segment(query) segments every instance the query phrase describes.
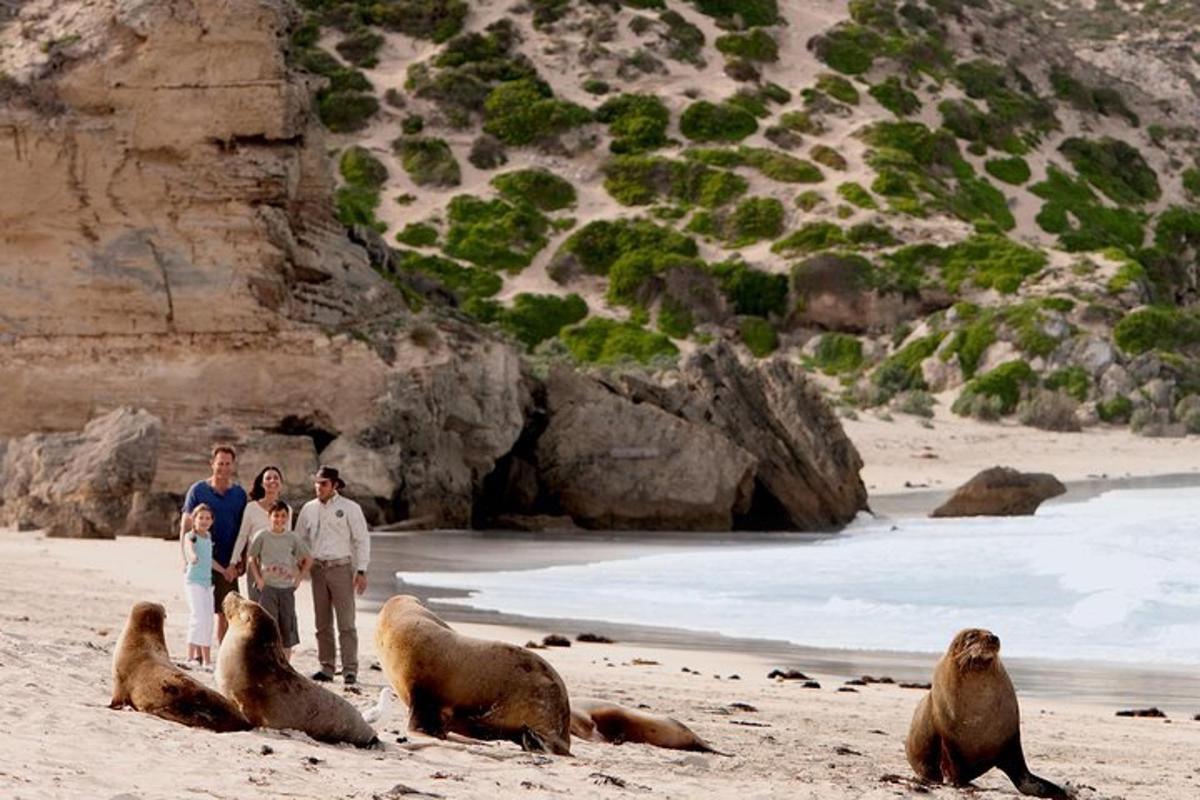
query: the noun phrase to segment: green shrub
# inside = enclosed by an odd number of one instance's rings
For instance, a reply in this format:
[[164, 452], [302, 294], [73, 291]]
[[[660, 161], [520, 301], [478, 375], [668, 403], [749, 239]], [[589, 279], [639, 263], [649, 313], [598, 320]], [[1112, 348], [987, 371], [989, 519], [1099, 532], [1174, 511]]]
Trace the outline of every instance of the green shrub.
[[329, 92], [318, 99], [318, 114], [325, 127], [336, 133], [347, 133], [354, 132], [367, 128], [370, 119], [378, 112], [379, 106], [378, 100], [372, 95], [359, 92]]
[[743, 247], [761, 240], [777, 238], [783, 231], [784, 208], [780, 201], [773, 198], [747, 198], [739, 203], [731, 212], [701, 212], [689, 226], [689, 230], [713, 236], [722, 240], [730, 247]]
[[529, 79], [522, 79], [499, 84], [489, 94], [484, 104], [485, 123], [484, 130], [506, 144], [516, 146], [527, 145], [554, 137], [590, 121], [592, 115], [588, 110], [576, 104], [555, 99], [544, 85]]
[[570, 0], [529, 0], [529, 4], [533, 10], [533, 24], [535, 28], [541, 30], [561, 19], [569, 9]]
[[846, 170], [848, 165], [846, 160], [837, 150], [822, 144], [816, 144], [810, 151], [811, 158], [818, 163], [835, 170], [842, 171]]
[[1089, 87], [1073, 77], [1070, 73], [1058, 66], [1053, 66], [1050, 72], [1050, 81], [1057, 97], [1066, 100], [1077, 109], [1087, 112], [1097, 113], [1107, 116], [1118, 115], [1124, 117], [1132, 126], [1137, 127], [1140, 123], [1138, 115], [1128, 108], [1118, 90], [1105, 87]]
[[414, 183], [420, 186], [450, 187], [459, 185], [461, 181], [461, 170], [448, 144], [440, 138], [418, 136], [410, 137], [397, 138], [393, 144], [393, 148], [402, 165]]
[[957, 292], [962, 282], [969, 277], [975, 285], [984, 288], [993, 288], [1002, 293], [1009, 294], [1015, 292], [1025, 278], [1040, 271], [1049, 262], [1044, 253], [1019, 244], [1001, 235], [976, 235], [945, 249], [942, 265], [943, 280], [950, 291]]
[[595, 112], [596, 120], [609, 125], [609, 131], [613, 138], [609, 149], [615, 153], [637, 153], [659, 148], [667, 143], [666, 132], [670, 117], [666, 107], [657, 96], [643, 94], [622, 94], [606, 101]]
[[869, 94], [887, 110], [900, 117], [909, 116], [919, 111], [922, 104], [916, 94], [905, 88], [897, 76], [889, 76], [886, 80], [873, 86], [868, 90]]
[[599, 79], [588, 79], [581, 85], [584, 91], [590, 94], [597, 95], [603, 95], [608, 94], [611, 90], [610, 84], [606, 81]]
[[1043, 310], [1045, 306], [1039, 303], [1029, 301], [1011, 306], [1003, 310], [1002, 319], [1015, 331], [1017, 347], [1026, 354], [1037, 356], [1047, 356], [1053, 352], [1060, 343], [1060, 339], [1047, 332]]
[[845, 232], [846, 239], [849, 244], [857, 246], [886, 247], [900, 243], [888, 227], [863, 222], [853, 225]]
[[995, 178], [1011, 185], [1021, 185], [1028, 181], [1031, 176], [1031, 171], [1026, 161], [1017, 155], [1009, 158], [997, 158], [986, 161], [984, 165], [986, 171]]
[[331, 94], [342, 93], [367, 93], [373, 91], [373, 86], [363, 73], [355, 69], [347, 68], [332, 55], [318, 48], [313, 47], [301, 50], [294, 55], [294, 63], [299, 69], [328, 78], [330, 83], [318, 96], [319, 100]]
[[339, 160], [339, 167], [342, 177], [347, 183], [379, 190], [387, 181], [389, 176], [386, 166], [363, 147], [355, 145], [347, 148], [342, 154]]
[[464, 0], [391, 0], [386, 3], [375, 2], [368, 6], [370, 21], [388, 29], [401, 32], [413, 37], [430, 39], [436, 42], [444, 42], [459, 32], [468, 13], [468, 3]]
[[687, 307], [669, 297], [663, 299], [658, 312], [657, 325], [659, 331], [673, 338], [684, 339], [691, 335], [695, 325], [693, 315]]
[[437, 243], [438, 235], [437, 229], [430, 225], [423, 223], [410, 223], [395, 236], [400, 243], [416, 247], [432, 246]]
[[778, 11], [777, 0], [689, 0], [702, 13], [720, 20], [732, 20], [736, 18], [747, 28], [775, 25], [780, 19]]
[[776, 350], [778, 346], [778, 336], [773, 326], [765, 319], [755, 316], [750, 316], [739, 319], [739, 333], [743, 342], [753, 355], [757, 358], [765, 357]]
[[1062, 432], [1077, 432], [1082, 429], [1077, 414], [1079, 402], [1066, 393], [1041, 389], [1034, 389], [1028, 398], [1020, 403], [1017, 408], [1018, 418], [1021, 424], [1044, 430]]
[[574, 359], [580, 363], [605, 365], [633, 361], [645, 364], [660, 358], [676, 358], [679, 351], [667, 336], [646, 330], [635, 322], [618, 322], [607, 318], [591, 317], [581, 324], [566, 328], [559, 335]]
[[799, 133], [818, 135], [824, 133], [827, 129], [825, 125], [817, 116], [805, 111], [789, 111], [780, 116], [780, 125], [787, 129]]
[[421, 254], [414, 251], [397, 251], [395, 253], [398, 270], [421, 273], [435, 278], [447, 289], [455, 294], [463, 304], [472, 299], [479, 300], [493, 296], [499, 292], [503, 286], [503, 281], [500, 276], [488, 269], [465, 266], [445, 258]]
[[694, 141], [738, 141], [757, 131], [757, 123], [753, 115], [744, 110], [728, 104], [717, 105], [707, 101], [698, 101], [691, 104], [683, 113], [680, 120], [681, 134]]
[[850, 105], [858, 105], [860, 101], [860, 96], [856, 86], [843, 76], [827, 73], [822, 73], [817, 77], [816, 89], [821, 92], [843, 103]]
[[857, 183], [852, 182], [848, 182], [839, 185], [837, 189], [838, 195], [853, 205], [860, 208], [870, 210], [877, 210], [878, 206], [874, 199], [867, 190]]
[[358, 225], [364, 226], [380, 232], [386, 231], [386, 225], [375, 218], [375, 210], [379, 207], [380, 195], [377, 189], [351, 184], [347, 184], [337, 188], [334, 197], [335, 213], [340, 223], [348, 227]]
[[552, 274], [569, 262], [576, 262], [588, 274], [605, 276], [618, 258], [628, 253], [644, 250], [662, 254], [676, 254], [692, 258], [697, 257], [698, 249], [694, 240], [670, 228], [660, 226], [643, 219], [595, 220], [571, 234], [555, 253], [551, 267]]
[[1119, 204], [1139, 205], [1147, 201], [1157, 200], [1162, 194], [1155, 171], [1147, 163], [1138, 150], [1125, 142], [1107, 137], [1097, 140], [1073, 137], [1065, 140], [1059, 148], [1075, 168], [1078, 174], [1115, 202]]
[[720, 36], [716, 39], [715, 44], [717, 50], [724, 54], [738, 57], [757, 62], [774, 62], [778, 60], [778, 46], [773, 36], [766, 31], [757, 28], [745, 33], [733, 33]]
[[533, 208], [522, 205], [512, 205], [502, 200], [485, 201], [470, 195], [460, 195], [453, 198], [448, 205], [449, 226], [443, 250], [449, 255], [481, 266], [512, 271], [518, 271], [529, 264], [534, 256], [547, 244], [545, 236], [548, 226], [546, 218]]
[[653, 278], [668, 270], [697, 265], [697, 260], [672, 253], [656, 253], [647, 249], [636, 249], [620, 256], [608, 269], [608, 288], [605, 295], [611, 306], [645, 307], [657, 291], [649, 285]]
[[587, 317], [588, 309], [586, 302], [577, 294], [572, 293], [566, 296], [521, 293], [514, 297], [512, 308], [504, 311], [499, 320], [500, 326], [531, 350], [543, 341], [557, 336], [564, 327], [580, 322]]
[[364, 27], [352, 32], [338, 43], [335, 48], [342, 57], [356, 66], [364, 68], [370, 68], [378, 65], [378, 52], [384, 42], [384, 37]]
[[1090, 380], [1088, 373], [1082, 366], [1072, 366], [1057, 370], [1049, 375], [1044, 379], [1043, 384], [1047, 389], [1057, 391], [1061, 390], [1079, 402], [1085, 401], [1089, 392]]
[[1097, 413], [1101, 420], [1107, 423], [1118, 424], [1124, 424], [1128, 422], [1133, 412], [1133, 403], [1127, 396], [1118, 396], [1107, 400], [1097, 403]]
[[831, 68], [844, 74], [856, 75], [869, 71], [875, 58], [883, 53], [883, 39], [872, 30], [855, 24], [843, 23], [828, 31], [813, 38], [809, 44], [819, 58]]
[[1196, 167], [1190, 167], [1181, 172], [1181, 178], [1182, 184], [1186, 192], [1194, 199], [1200, 199], [1200, 168]]
[[574, 186], [568, 181], [541, 168], [529, 168], [501, 174], [492, 179], [491, 185], [510, 201], [516, 203], [525, 203], [544, 212], [555, 211], [573, 206], [576, 201], [576, 192]]
[[824, 177], [819, 168], [810, 162], [781, 152], [763, 148], [741, 147], [738, 151], [747, 165], [756, 169], [766, 177], [778, 182], [787, 183], [815, 183], [823, 181]]
[[667, 30], [661, 39], [666, 48], [668, 58], [702, 67], [706, 64], [703, 56], [706, 39], [702, 30], [693, 24], [684, 16], [673, 10], [666, 10], [659, 14], [659, 21], [666, 25]]
[[1171, 352], [1193, 348], [1200, 343], [1200, 310], [1168, 307], [1146, 307], [1129, 312], [1113, 329], [1114, 342], [1126, 353], [1136, 355], [1155, 349]]
[[832, 332], [823, 334], [818, 341], [814, 354], [814, 363], [821, 371], [831, 375], [856, 372], [863, 364], [862, 342], [856, 337], [840, 333]]
[[716, 278], [722, 292], [732, 305], [736, 314], [763, 317], [774, 315], [783, 315], [787, 309], [788, 282], [786, 276], [753, 269], [740, 260], [732, 260], [711, 265], [710, 269]]
[[1142, 216], [1130, 209], [1108, 207], [1102, 204], [1086, 183], [1075, 179], [1052, 164], [1047, 169], [1047, 179], [1031, 186], [1029, 191], [1047, 201], [1035, 219], [1041, 228], [1047, 232], [1058, 234], [1060, 246], [1071, 253], [1115, 247], [1133, 253], [1141, 246], [1145, 237]]
[[819, 192], [815, 190], [808, 190], [799, 194], [795, 199], [796, 206], [802, 210], [807, 211], [811, 211], [825, 201], [824, 196]]
[[841, 228], [834, 223], [823, 221], [814, 221], [806, 224], [773, 244], [771, 250], [775, 253], [790, 255], [810, 253], [845, 245], [847, 240]]
[[748, 184], [745, 179], [731, 172], [713, 169], [697, 161], [675, 161], [661, 157], [628, 155], [615, 157], [605, 165], [605, 189], [623, 205], [647, 205], [653, 203], [663, 194], [672, 199], [711, 208], [724, 205], [745, 192]]
[[926, 391], [918, 389], [904, 392], [899, 395], [893, 404], [893, 408], [899, 412], [928, 419], [934, 417], [934, 398]]
[[974, 398], [981, 396], [991, 398], [998, 402], [999, 414], [1006, 415], [1012, 413], [1020, 400], [1024, 387], [1036, 384], [1037, 377], [1027, 362], [1018, 360], [1003, 364], [969, 381], [952, 406], [952, 412], [962, 415], [970, 413]]
[[884, 402], [900, 392], [912, 390], [927, 390], [928, 386], [924, 380], [921, 369], [921, 363], [935, 352], [946, 333], [937, 332], [915, 340], [887, 358], [876, 369], [872, 375], [872, 382], [879, 393], [880, 401]]
[[765, 98], [756, 92], [744, 88], [739, 90], [725, 101], [725, 105], [737, 108], [745, 111], [757, 118], [765, 118], [770, 116], [771, 112], [767, 106]]
[[972, 378], [985, 352], [996, 339], [996, 322], [990, 314], [973, 321], [954, 333], [948, 346], [943, 352], [946, 359], [954, 354], [958, 355], [960, 368], [964, 378]]

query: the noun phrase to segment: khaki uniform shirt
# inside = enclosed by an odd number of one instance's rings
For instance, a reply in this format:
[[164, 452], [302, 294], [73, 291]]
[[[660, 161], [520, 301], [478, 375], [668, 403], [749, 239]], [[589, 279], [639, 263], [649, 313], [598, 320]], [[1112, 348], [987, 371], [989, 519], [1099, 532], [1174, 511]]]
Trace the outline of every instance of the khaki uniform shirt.
[[369, 563], [370, 547], [369, 533], [364, 515], [358, 503], [335, 493], [331, 499], [324, 503], [315, 498], [307, 502], [301, 509], [297, 517], [295, 532], [307, 546], [313, 559], [317, 561], [328, 561], [349, 558], [355, 570], [366, 571]]

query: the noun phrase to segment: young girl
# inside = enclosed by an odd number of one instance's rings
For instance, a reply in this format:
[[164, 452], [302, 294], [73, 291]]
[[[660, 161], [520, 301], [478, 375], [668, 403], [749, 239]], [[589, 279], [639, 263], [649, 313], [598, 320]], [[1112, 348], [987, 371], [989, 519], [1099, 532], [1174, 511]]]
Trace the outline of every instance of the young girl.
[[201, 503], [192, 510], [192, 530], [185, 535], [185, 556], [187, 563], [185, 578], [185, 586], [190, 612], [188, 628], [188, 660], [203, 669], [211, 669], [210, 650], [214, 624], [212, 560], [213, 544], [209, 532], [213, 522], [213, 513], [208, 505]]

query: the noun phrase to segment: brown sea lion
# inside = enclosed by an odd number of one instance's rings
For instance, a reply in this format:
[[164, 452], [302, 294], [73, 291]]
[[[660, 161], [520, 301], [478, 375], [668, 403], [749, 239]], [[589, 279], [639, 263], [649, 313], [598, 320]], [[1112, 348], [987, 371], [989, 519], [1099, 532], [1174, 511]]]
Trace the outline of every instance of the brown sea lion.
[[526, 750], [570, 755], [570, 713], [567, 692], [559, 674], [540, 656], [516, 645], [459, 635], [412, 596], [398, 595], [390, 598], [380, 611], [376, 633], [377, 652], [387, 678], [401, 700], [409, 706], [408, 729], [444, 739], [449, 732], [477, 739], [514, 741]]
[[627, 742], [650, 744], [661, 748], [714, 753], [719, 753], [684, 724], [668, 716], [650, 714], [606, 701], [590, 698], [571, 698], [571, 734], [586, 741], [620, 744]]
[[1026, 765], [1020, 738], [1018, 701], [1011, 681], [999, 657], [1000, 639], [986, 629], [965, 629], [958, 633], [935, 668], [931, 690], [916, 707], [906, 744], [907, 760], [922, 780], [964, 786], [993, 767], [1004, 771], [1021, 794], [1047, 798], [1066, 798], [1070, 796], [1064, 789], [1031, 773]]
[[165, 608], [160, 603], [140, 602], [134, 604], [113, 655], [112, 668], [112, 698], [110, 707], [115, 709], [131, 706], [137, 710], [190, 726], [207, 728], [219, 732], [251, 730], [252, 725], [228, 699], [186, 673], [170, 660], [164, 637]]
[[217, 670], [217, 684], [252, 724], [270, 728], [300, 730], [317, 740], [329, 743], [347, 742], [360, 747], [376, 746], [379, 742], [378, 737], [356, 708], [343, 698], [322, 688], [292, 668], [284, 652], [276, 622], [259, 604], [245, 599], [235, 592], [226, 596], [221, 607], [230, 627], [220, 646]]

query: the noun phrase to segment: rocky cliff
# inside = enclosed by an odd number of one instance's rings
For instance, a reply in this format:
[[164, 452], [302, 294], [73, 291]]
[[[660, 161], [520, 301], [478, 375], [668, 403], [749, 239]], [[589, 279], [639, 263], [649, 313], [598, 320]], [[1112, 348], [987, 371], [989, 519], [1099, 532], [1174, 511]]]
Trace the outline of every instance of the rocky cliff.
[[[0, 439], [8, 440], [0, 467], [0, 522], [45, 525], [62, 535], [169, 534], [171, 509], [189, 482], [205, 475], [208, 447], [217, 440], [238, 443], [243, 482], [268, 462], [282, 465], [293, 500], [309, 495], [307, 476], [319, 459], [338, 463], [377, 521], [415, 515], [436, 526], [484, 522], [513, 504], [496, 489], [523, 447], [547, 451], [552, 440], [577, 449], [595, 425], [585, 414], [572, 434], [538, 444], [538, 436], [571, 427], [554, 413], [559, 384], [533, 379], [514, 346], [474, 325], [414, 312], [333, 216], [333, 183], [324, 130], [312, 111], [313, 80], [290, 69], [284, 55], [295, 12], [284, 0], [99, 0], [92, 3], [33, 0], [0, 9], [0, 344]], [[645, 511], [617, 515], [622, 495], [609, 496], [610, 511], [585, 511], [560, 498], [553, 458], [534, 468], [534, 504], [553, 505], [592, 526], [731, 525], [753, 509], [771, 508], [775, 527], [844, 525], [865, 502], [853, 448], [842, 438], [835, 449], [845, 456], [831, 472], [787, 465], [825, 447], [824, 435], [841, 435], [835, 423], [805, 439], [780, 428], [784, 449], [767, 457], [744, 445], [719, 421], [701, 423], [681, 412], [667, 410], [684, 450], [660, 450], [643, 465], [666, 493], [687, 454], [712, 441], [742, 454], [723, 470], [739, 474], [702, 515], [655, 513], [663, 497], [645, 496]], [[611, 432], [638, 430], [641, 408], [627, 392], [610, 412]], [[766, 459], [817, 479], [773, 487]], [[820, 399], [803, 393], [775, 404], [801, 403], [822, 420], [829, 415]], [[100, 456], [112, 441], [153, 453], [105, 460]], [[575, 377], [585, 394], [610, 391], [591, 379]], [[123, 476], [86, 485], [82, 472]], [[703, 479], [688, 491], [714, 492]], [[29, 459], [51, 465], [31, 472]], [[68, 468], [78, 458], [91, 472]], [[64, 507], [87, 519], [76, 525]]]

